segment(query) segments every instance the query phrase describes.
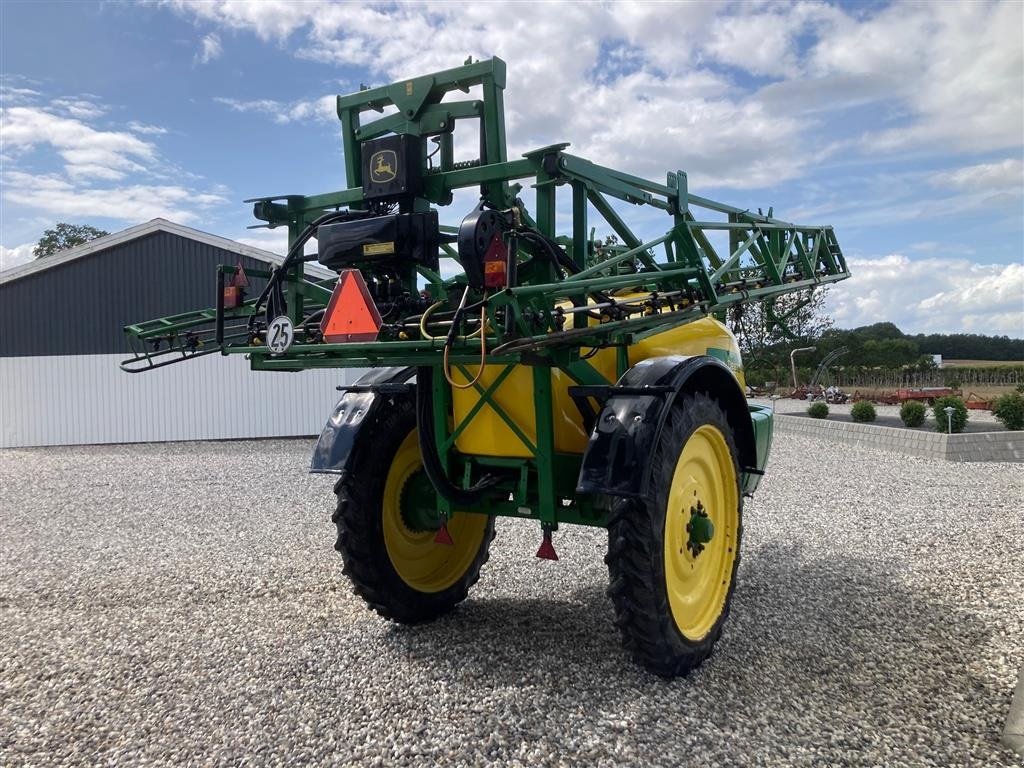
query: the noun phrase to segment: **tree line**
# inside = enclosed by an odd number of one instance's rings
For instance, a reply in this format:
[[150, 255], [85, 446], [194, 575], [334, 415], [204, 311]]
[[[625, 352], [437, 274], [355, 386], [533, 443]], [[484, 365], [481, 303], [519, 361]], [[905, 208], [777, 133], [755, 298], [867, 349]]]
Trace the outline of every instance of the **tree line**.
[[[789, 369], [790, 353], [797, 348], [815, 346], [815, 351], [802, 353], [797, 359], [799, 366], [814, 369], [828, 354], [841, 349], [846, 350], [831, 364], [849, 372], [879, 369], [891, 371], [901, 377], [915, 373], [924, 374], [936, 368], [932, 355], [941, 355], [943, 360], [1014, 361], [1024, 364], [1024, 339], [969, 333], [906, 334], [892, 322], [881, 322], [849, 329], [837, 329], [824, 311], [824, 289], [784, 296], [773, 305], [761, 304], [747, 305], [731, 312], [728, 320], [744, 354], [749, 378], [772, 380]], [[789, 380], [786, 372], [781, 379]]]
[[847, 330], [833, 329], [825, 331], [817, 341], [819, 359], [832, 350], [843, 347], [849, 350], [838, 363], [842, 365], [894, 368], [911, 366], [930, 367], [932, 355], [941, 355], [943, 360], [958, 359], [997, 361], [1024, 361], [1024, 339], [1014, 339], [1007, 336], [988, 336], [980, 334], [905, 334], [892, 322], [883, 322]]

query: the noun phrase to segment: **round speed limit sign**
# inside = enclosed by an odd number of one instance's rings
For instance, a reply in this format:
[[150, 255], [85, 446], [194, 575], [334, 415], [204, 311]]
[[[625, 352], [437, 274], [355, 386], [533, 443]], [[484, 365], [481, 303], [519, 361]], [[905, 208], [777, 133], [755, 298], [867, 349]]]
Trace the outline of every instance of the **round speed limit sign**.
[[273, 319], [267, 328], [267, 338], [266, 342], [270, 352], [274, 355], [280, 355], [285, 353], [291, 345], [294, 337], [294, 331], [292, 323], [287, 315], [282, 315]]

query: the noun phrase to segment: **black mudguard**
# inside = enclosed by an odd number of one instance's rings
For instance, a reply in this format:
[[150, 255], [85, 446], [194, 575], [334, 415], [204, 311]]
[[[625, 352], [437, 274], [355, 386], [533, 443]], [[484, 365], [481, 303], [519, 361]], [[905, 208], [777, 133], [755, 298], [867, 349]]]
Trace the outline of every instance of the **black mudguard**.
[[588, 387], [575, 388], [579, 395], [606, 396], [602, 409], [596, 420], [583, 460], [576, 493], [592, 493], [622, 497], [643, 498], [648, 495], [653, 454], [666, 419], [677, 397], [685, 393], [704, 393], [718, 401], [726, 413], [737, 446], [741, 472], [758, 471], [754, 431], [744, 394], [732, 371], [723, 362], [708, 356], [668, 356], [644, 360], [626, 372], [615, 386], [588, 393]]
[[341, 474], [345, 472], [357, 437], [363, 426], [375, 423], [384, 408], [396, 398], [413, 396], [412, 386], [407, 381], [415, 375], [415, 367], [384, 367], [369, 370], [353, 385], [348, 386], [336, 405], [322, 431], [312, 454], [310, 473]]

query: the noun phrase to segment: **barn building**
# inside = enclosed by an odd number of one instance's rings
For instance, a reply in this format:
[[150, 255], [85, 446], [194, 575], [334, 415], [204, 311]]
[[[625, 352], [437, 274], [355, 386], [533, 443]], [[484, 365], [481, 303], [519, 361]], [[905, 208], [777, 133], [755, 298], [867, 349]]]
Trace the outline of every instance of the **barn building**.
[[337, 387], [353, 375], [340, 369], [287, 373], [250, 371], [244, 356], [213, 354], [132, 376], [118, 366], [130, 353], [122, 328], [131, 323], [213, 306], [216, 298], [216, 266], [222, 264], [263, 271], [281, 262], [281, 256], [159, 218], [51, 256], [0, 273], [0, 447], [167, 441], [311, 435], [319, 432], [338, 396]]

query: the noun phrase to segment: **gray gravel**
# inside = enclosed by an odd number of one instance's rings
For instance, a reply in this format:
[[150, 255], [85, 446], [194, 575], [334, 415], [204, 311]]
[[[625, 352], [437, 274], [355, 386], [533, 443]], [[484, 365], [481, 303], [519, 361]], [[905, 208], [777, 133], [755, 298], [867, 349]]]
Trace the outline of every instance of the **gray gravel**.
[[367, 611], [342, 579], [329, 519], [330, 478], [306, 476], [308, 440], [31, 450], [0, 452], [0, 622], [0, 764], [109, 764], [612, 765], [1020, 765], [1020, 758], [1000, 748], [998, 738], [1024, 652], [1022, 469], [1012, 464], [955, 465], [823, 443], [779, 434], [763, 489], [747, 509], [744, 556], [730, 622], [713, 658], [689, 678], [666, 683], [637, 669], [622, 653], [605, 590], [604, 531], [566, 527], [556, 535], [557, 564], [534, 559], [540, 531], [520, 521], [501, 521], [491, 560], [469, 601], [452, 617], [414, 630], [389, 625]]

